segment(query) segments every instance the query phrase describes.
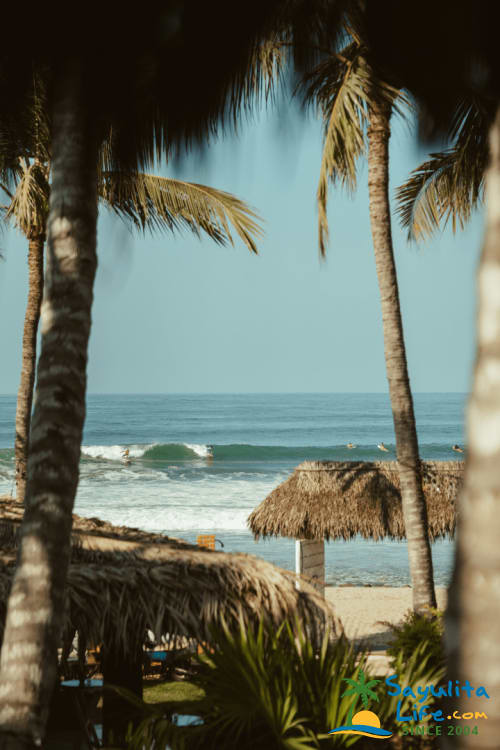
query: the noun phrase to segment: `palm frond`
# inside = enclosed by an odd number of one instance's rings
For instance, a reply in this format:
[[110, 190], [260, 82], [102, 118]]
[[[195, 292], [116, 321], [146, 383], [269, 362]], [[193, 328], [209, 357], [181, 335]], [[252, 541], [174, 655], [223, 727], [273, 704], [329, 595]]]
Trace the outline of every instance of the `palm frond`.
[[48, 165], [50, 158], [50, 125], [45, 84], [42, 76], [39, 72], [33, 75], [31, 89], [23, 100], [23, 109], [16, 118], [6, 117], [0, 118], [0, 186], [11, 201], [3, 217], [11, 221], [27, 236], [33, 231], [45, 233], [48, 213], [49, 188], [48, 179]]
[[[241, 95], [247, 109], [254, 104], [254, 100], [268, 100], [272, 99], [276, 89], [281, 82], [286, 68], [290, 61], [290, 46], [285, 34], [279, 36], [273, 35], [256, 46], [250, 58], [249, 65], [242, 83], [243, 90]], [[234, 108], [233, 115], [236, 124], [238, 117], [238, 108]]]
[[27, 236], [34, 231], [45, 234], [48, 214], [50, 188], [45, 167], [37, 161], [30, 162], [21, 158], [18, 163], [18, 179], [12, 199], [5, 215], [5, 219], [11, 221]]
[[19, 160], [23, 159], [28, 161], [36, 160], [40, 163], [47, 163], [50, 157], [50, 125], [45, 84], [41, 74], [34, 74], [30, 93], [24, 98], [23, 111], [14, 118], [7, 116], [0, 118], [0, 178], [3, 183], [13, 188], [22, 175], [22, 171], [19, 167]]
[[398, 212], [402, 226], [408, 230], [408, 240], [419, 240], [428, 236], [440, 226], [445, 227], [451, 219], [453, 231], [459, 227], [463, 230], [473, 211], [482, 200], [484, 189], [484, 176], [488, 161], [488, 133], [492, 114], [489, 109], [476, 102], [462, 102], [457, 109], [450, 130], [450, 136], [455, 139], [455, 144], [450, 148], [430, 155], [429, 159], [414, 170], [407, 181], [396, 190]]
[[106, 171], [101, 173], [99, 188], [99, 194], [102, 201], [121, 218], [142, 230], [158, 231], [162, 230], [179, 231], [186, 228], [191, 230], [199, 237], [202, 231], [219, 244], [233, 244], [233, 231], [238, 235], [251, 252], [257, 253], [256, 240], [263, 235], [257, 214], [242, 201], [231, 194], [208, 186], [148, 174], [129, 172], [112, 172]]
[[364, 135], [368, 120], [368, 112], [366, 98], [366, 71], [359, 53], [359, 47], [354, 43], [350, 43], [338, 57], [332, 57], [320, 64], [310, 76], [306, 97], [310, 100], [314, 98], [322, 114], [324, 130], [323, 147], [317, 193], [319, 242], [321, 254], [325, 256], [329, 233], [326, 209], [327, 205], [329, 184], [339, 182], [350, 190], [354, 190], [356, 183], [356, 170], [358, 158], [365, 152], [365, 140]]
[[372, 107], [380, 101], [389, 102], [393, 111], [403, 114], [403, 105], [409, 105], [403, 93], [375, 76], [365, 56], [366, 51], [356, 38], [339, 52], [320, 64], [305, 81], [307, 101], [316, 103], [321, 113], [324, 127], [323, 148], [317, 193], [319, 246], [321, 254], [325, 255], [329, 232], [327, 213], [328, 187], [338, 182], [352, 192], [356, 186], [356, 173], [358, 160], [366, 151], [366, 133]]

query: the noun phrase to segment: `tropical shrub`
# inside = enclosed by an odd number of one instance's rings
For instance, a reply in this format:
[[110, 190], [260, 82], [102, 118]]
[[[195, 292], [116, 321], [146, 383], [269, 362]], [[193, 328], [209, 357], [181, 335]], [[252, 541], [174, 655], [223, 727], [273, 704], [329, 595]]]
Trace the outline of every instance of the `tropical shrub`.
[[248, 750], [260, 747], [267, 749], [302, 750], [325, 747], [348, 747], [364, 739], [357, 735], [328, 736], [329, 729], [352, 722], [352, 714], [362, 706], [369, 707], [377, 696], [370, 690], [374, 683], [364, 672], [366, 662], [365, 655], [354, 649], [345, 638], [333, 641], [328, 631], [316, 649], [298, 625], [285, 624], [276, 630], [262, 621], [253, 630], [241, 624], [235, 633], [224, 626], [213, 632], [210, 649], [199, 659], [199, 671], [194, 680], [204, 691], [208, 708], [202, 715], [203, 725], [191, 727], [175, 727], [168, 718], [149, 708], [149, 714], [135, 733], [130, 746], [136, 748], [164, 748], [166, 743], [176, 750], [182, 748], [210, 750]]
[[[411, 686], [415, 692], [419, 686], [437, 685], [441, 684], [445, 674], [444, 664], [433, 661], [434, 643], [431, 638], [430, 641], [421, 641], [408, 659], [405, 652], [402, 648], [392, 659], [391, 665], [394, 675], [397, 675], [397, 682], [402, 686]], [[397, 722], [398, 702], [400, 715], [410, 715], [415, 706], [415, 702], [411, 696], [396, 695], [390, 696], [386, 694], [381, 701], [377, 712], [384, 728], [392, 731], [396, 734], [401, 734], [402, 724]], [[439, 739], [428, 737], [421, 737], [408, 734], [404, 738], [404, 748], [432, 746], [434, 742], [439, 743]], [[429, 693], [425, 702], [431, 712], [441, 709], [440, 700]]]
[[443, 612], [436, 610], [432, 610], [433, 617], [429, 618], [410, 610], [401, 623], [397, 625], [385, 623], [393, 633], [393, 640], [387, 651], [394, 661], [401, 655], [403, 662], [408, 662], [419, 647], [423, 645], [423, 651], [428, 658], [428, 663], [440, 667], [444, 666], [445, 660], [443, 637], [444, 630], [443, 623]]

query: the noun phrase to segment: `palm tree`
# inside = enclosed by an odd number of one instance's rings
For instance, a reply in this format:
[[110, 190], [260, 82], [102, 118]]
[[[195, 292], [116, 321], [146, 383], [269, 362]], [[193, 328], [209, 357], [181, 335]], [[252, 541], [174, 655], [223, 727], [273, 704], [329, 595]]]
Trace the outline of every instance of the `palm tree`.
[[[499, 328], [491, 323], [500, 317], [497, 280], [500, 273], [500, 238], [498, 230], [498, 211], [500, 175], [500, 111], [493, 113], [494, 100], [475, 98], [469, 103], [460, 102], [448, 134], [455, 142], [447, 150], [431, 155], [431, 159], [417, 168], [398, 191], [400, 215], [411, 239], [422, 239], [450, 220], [454, 230], [465, 225], [476, 207], [486, 198], [486, 232], [478, 275], [477, 353], [473, 388], [467, 411], [468, 448], [464, 484], [460, 499], [455, 561], [445, 621], [449, 679], [485, 686], [490, 696], [497, 695], [500, 683], [497, 674], [498, 648], [496, 633], [500, 604], [495, 585], [499, 569], [497, 552], [498, 524], [496, 506], [500, 498], [500, 486], [498, 474], [498, 440], [500, 416], [500, 387], [494, 374], [498, 366]], [[494, 706], [489, 702], [488, 722], [481, 725], [482, 747], [494, 749], [498, 744], [499, 724]], [[454, 705], [461, 714], [469, 710], [470, 700], [461, 695]], [[465, 736], [460, 741], [459, 747], [475, 747], [478, 738]]]
[[[488, 721], [481, 724], [481, 748], [497, 748], [500, 725], [498, 696], [500, 691], [499, 652], [497, 633], [500, 610], [500, 595], [497, 584], [500, 568], [497, 542], [499, 529], [498, 508], [500, 501], [500, 381], [498, 376], [500, 344], [500, 298], [499, 294], [500, 262], [500, 107], [490, 128], [490, 157], [486, 177], [486, 227], [478, 273], [477, 351], [473, 387], [467, 409], [467, 453], [464, 483], [459, 504], [459, 519], [454, 568], [449, 592], [445, 634], [448, 656], [447, 678], [484, 686], [493, 700], [488, 701]], [[470, 701], [462, 694], [456, 708], [464, 713], [469, 710]], [[477, 738], [464, 737], [458, 747], [477, 747]]]
[[221, 122], [234, 122], [248, 99], [248, 75], [257, 44], [274, 30], [291, 26], [291, 37], [306, 61], [310, 39], [335, 39], [342, 0], [334, 4], [320, 0], [259, 0], [243, 8], [236, 24], [233, 2], [221, 0], [209, 4], [191, 0], [146, 4], [139, 14], [126, 14], [118, 2], [76, 8], [69, 25], [66, 6], [56, 3], [31, 7], [30, 23], [26, 25], [25, 8], [13, 3], [4, 11], [4, 28], [23, 29], [24, 55], [19, 55], [18, 40], [7, 34], [0, 55], [0, 120], [16, 124], [32, 86], [34, 71], [47, 77], [50, 91], [52, 178], [49, 208], [44, 299], [41, 310], [42, 332], [35, 405], [31, 426], [24, 516], [19, 543], [18, 564], [9, 599], [0, 662], [0, 739], [11, 748], [32, 747], [42, 741], [50, 697], [55, 678], [55, 655], [59, 640], [64, 585], [68, 566], [71, 516], [78, 480], [80, 446], [85, 413], [86, 369], [94, 279], [97, 265], [96, 244], [98, 157], [102, 142], [111, 131], [114, 140], [111, 167], [126, 171], [144, 170], [173, 147], [205, 140]]
[[19, 121], [14, 128], [11, 122], [0, 124], [0, 187], [9, 199], [9, 203], [2, 207], [6, 221], [13, 220], [28, 240], [29, 292], [23, 334], [21, 380], [17, 399], [15, 449], [17, 496], [22, 499], [24, 495], [28, 440], [35, 374], [36, 340], [43, 290], [43, 259], [48, 208], [49, 145], [50, 141], [48, 120], [43, 105], [44, 94], [42, 81], [34, 77], [33, 90]]
[[436, 606], [426, 507], [422, 487], [417, 433], [407, 365], [397, 279], [392, 242], [390, 207], [388, 192], [389, 181], [388, 168], [391, 111], [398, 111], [405, 100], [402, 92], [377, 77], [369, 64], [369, 51], [362, 41], [362, 28], [356, 6], [354, 2], [346, 15], [346, 44], [340, 51], [319, 65], [308, 79], [308, 98], [317, 102], [322, 113], [324, 124], [324, 143], [318, 190], [319, 240], [321, 253], [325, 254], [328, 235], [328, 223], [326, 210], [329, 184], [338, 181], [351, 189], [355, 189], [357, 159], [368, 150], [368, 179], [371, 229], [382, 308], [386, 367], [395, 431], [403, 510], [407, 538], [414, 611], [424, 613]]
[[[253, 214], [236, 198], [215, 189], [126, 170], [99, 170], [100, 145], [90, 124], [83, 91], [81, 64], [73, 63], [61, 77], [53, 100], [52, 177], [47, 224], [48, 241], [44, 298], [41, 308], [42, 344], [38, 365], [37, 394], [30, 430], [24, 517], [16, 576], [13, 583], [4, 635], [0, 667], [4, 689], [0, 706], [0, 730], [14, 736], [18, 747], [31, 746], [42, 738], [57, 664], [51, 656], [57, 649], [63, 605], [64, 582], [68, 563], [72, 508], [78, 480], [78, 467], [85, 408], [86, 364], [93, 282], [96, 268], [96, 220], [99, 194], [119, 215], [141, 227], [177, 229], [186, 226], [197, 232], [203, 231], [220, 243], [231, 240], [230, 223], [251, 250], [255, 250], [253, 236], [258, 228]], [[35, 167], [31, 164], [19, 189], [31, 184]], [[16, 654], [30, 643], [30, 652], [20, 661]], [[36, 249], [41, 254], [43, 245], [40, 240]], [[36, 322], [29, 320], [33, 331]]]
[[[29, 291], [23, 329], [21, 379], [18, 393], [16, 413], [15, 461], [16, 493], [18, 500], [23, 502], [26, 482], [26, 467], [28, 452], [28, 440], [34, 388], [37, 334], [43, 291], [43, 265], [46, 224], [46, 210], [47, 204], [42, 185], [47, 182], [47, 170], [45, 166], [34, 160], [31, 165], [27, 159], [21, 157], [18, 162], [18, 168], [22, 175], [18, 185], [19, 189], [13, 194], [5, 184], [1, 187], [10, 199], [10, 204], [4, 207], [6, 221], [10, 219], [20, 207], [23, 202], [31, 215], [28, 223], [24, 224], [22, 215], [18, 214], [16, 222], [28, 240]], [[33, 181], [37, 187], [35, 193], [23, 194], [26, 183]], [[46, 202], [43, 207], [38, 204], [38, 197]]]
[[473, 211], [483, 200], [485, 175], [489, 159], [488, 135], [494, 116], [494, 107], [491, 101], [477, 97], [462, 100], [457, 108], [447, 135], [452, 145], [445, 150], [431, 154], [429, 159], [414, 170], [407, 181], [397, 189], [398, 210], [402, 226], [407, 230], [409, 241], [424, 239], [440, 226], [445, 226], [451, 221], [453, 232], [458, 228], [463, 229]]
[[[500, 382], [499, 375], [500, 329], [500, 298], [498, 293], [500, 274], [500, 118], [498, 110], [500, 99], [500, 65], [495, 5], [488, 3], [421, 0], [418, 4], [405, 4], [392, 0], [368, 4], [370, 41], [376, 48], [378, 63], [425, 104], [420, 117], [420, 134], [429, 132], [429, 128], [446, 133], [458, 106], [473, 93], [489, 100], [495, 112], [489, 130], [489, 154], [485, 185], [485, 227], [482, 252], [477, 271], [477, 353], [471, 393], [466, 414], [468, 452], [466, 458], [464, 486], [459, 499], [457, 537], [454, 570], [449, 594], [445, 633], [448, 655], [447, 680], [486, 686], [491, 700], [480, 699], [473, 708], [482, 712], [486, 703], [488, 720], [478, 723], [479, 737], [475, 734], [443, 738], [443, 748], [481, 748], [492, 750], [497, 747], [500, 728], [499, 697], [500, 693], [499, 652], [497, 632], [500, 615], [500, 558], [498, 553], [500, 486]], [[469, 711], [472, 701], [462, 691], [453, 706], [461, 713]]]
[[[260, 234], [255, 215], [245, 204], [230, 194], [207, 186], [141, 173], [105, 171], [105, 155], [109, 148], [107, 143], [101, 151], [98, 190], [100, 202], [114, 212], [123, 220], [140, 231], [174, 231], [188, 228], [199, 236], [202, 231], [219, 244], [233, 243], [231, 225], [249, 249], [256, 253], [255, 237]], [[11, 199], [5, 210], [5, 219], [13, 222], [29, 240], [29, 287], [23, 337], [21, 377], [17, 400], [15, 453], [17, 500], [24, 503], [29, 434], [35, 375], [37, 334], [43, 290], [43, 262], [50, 190], [50, 160], [47, 143], [42, 144], [45, 161], [41, 161], [41, 146], [36, 143], [33, 156], [28, 148], [16, 161], [9, 153], [9, 183], [14, 183], [15, 190], [11, 193], [12, 185], [0, 185]], [[33, 117], [39, 117], [41, 108], [37, 106]], [[48, 137], [48, 127], [42, 130]]]
[[[448, 662], [446, 679], [486, 687], [490, 699], [477, 701], [474, 710], [483, 711], [486, 703], [488, 720], [478, 724], [480, 739], [474, 734], [443, 738], [443, 748], [481, 748], [492, 750], [497, 747], [500, 728], [499, 697], [500, 693], [499, 650], [497, 633], [500, 614], [500, 557], [498, 553], [500, 488], [500, 389], [499, 368], [500, 336], [500, 297], [498, 292], [500, 275], [500, 71], [498, 51], [498, 26], [495, 22], [496, 5], [473, 2], [458, 3], [447, 0], [437, 3], [427, 0], [410, 6], [391, 0], [370, 4], [370, 42], [377, 47], [378, 62], [426, 104], [421, 116], [421, 133], [429, 130], [430, 124], [446, 133], [459, 104], [473, 93], [489, 100], [494, 111], [489, 130], [488, 166], [485, 177], [485, 228], [482, 252], [477, 271], [477, 353], [471, 393], [466, 414], [468, 448], [463, 489], [459, 499], [456, 552], [445, 623]], [[453, 706], [461, 713], [469, 711], [472, 701], [462, 691]]]

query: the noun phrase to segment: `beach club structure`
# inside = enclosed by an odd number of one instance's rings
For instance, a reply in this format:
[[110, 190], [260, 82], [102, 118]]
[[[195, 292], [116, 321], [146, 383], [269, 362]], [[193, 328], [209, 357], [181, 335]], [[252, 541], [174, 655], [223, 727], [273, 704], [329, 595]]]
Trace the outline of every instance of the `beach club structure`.
[[[326, 617], [335, 625], [331, 611], [314, 589], [297, 591], [293, 576], [265, 561], [245, 554], [229, 554], [193, 546], [182, 541], [110, 524], [97, 519], [85, 519], [75, 515], [73, 521], [72, 550], [66, 589], [64, 636], [61, 648], [66, 654], [77, 632], [80, 651], [91, 646], [102, 646], [100, 671], [104, 682], [103, 705], [104, 739], [110, 727], [119, 733], [124, 730], [123, 722], [130, 716], [130, 708], [116, 692], [106, 690], [106, 684], [121, 686], [142, 695], [142, 669], [146, 634], [149, 629], [159, 639], [162, 635], [172, 642], [206, 643], [210, 638], [210, 628], [223, 617], [228, 626], [257, 620], [261, 616], [270, 618], [277, 625], [286, 619], [292, 621], [297, 617], [307, 626], [309, 633], [318, 632]], [[0, 637], [3, 633], [8, 595], [14, 570], [19, 527], [22, 519], [23, 506], [8, 499], [0, 500]]]
[[[306, 580], [312, 581], [318, 590], [324, 594], [325, 574], [324, 541], [333, 540], [349, 540], [359, 535], [367, 539], [380, 540], [387, 538], [398, 540], [406, 539], [397, 462], [363, 462], [307, 461], [299, 465], [290, 477], [273, 490], [249, 516], [248, 524], [256, 539], [277, 536], [291, 537], [296, 540], [296, 563], [297, 585]], [[431, 540], [454, 535], [456, 522], [455, 503], [463, 474], [463, 461], [423, 461], [422, 466], [423, 489], [426, 501]]]

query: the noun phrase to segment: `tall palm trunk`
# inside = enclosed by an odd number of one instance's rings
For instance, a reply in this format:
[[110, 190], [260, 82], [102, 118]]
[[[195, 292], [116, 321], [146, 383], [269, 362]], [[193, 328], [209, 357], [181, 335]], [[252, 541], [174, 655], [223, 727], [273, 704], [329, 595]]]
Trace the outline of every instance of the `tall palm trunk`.
[[48, 250], [45, 293], [42, 305], [42, 342], [38, 370], [36, 400], [30, 436], [25, 506], [17, 568], [9, 600], [0, 663], [0, 747], [18, 748], [39, 745], [44, 733], [50, 699], [56, 676], [56, 658], [62, 622], [64, 589], [69, 559], [72, 512], [79, 474], [80, 445], [85, 413], [86, 367], [96, 260], [97, 182], [97, 149], [90, 135], [89, 116], [85, 106], [82, 69], [75, 62], [56, 80], [53, 119], [53, 177], [48, 225]]
[[26, 482], [26, 472], [28, 453], [28, 445], [31, 417], [34, 384], [35, 380], [37, 334], [43, 290], [43, 258], [45, 238], [44, 234], [37, 234], [29, 238], [29, 251], [28, 255], [29, 279], [28, 300], [25, 316], [22, 347], [22, 364], [20, 385], [18, 391], [16, 415], [15, 459], [16, 473], [16, 495], [18, 501], [24, 502]]
[[374, 105], [370, 117], [368, 158], [370, 219], [376, 266], [381, 298], [386, 368], [394, 423], [403, 512], [407, 539], [410, 571], [413, 593], [414, 611], [424, 613], [427, 607], [436, 607], [431, 550], [428, 535], [427, 513], [422, 487], [417, 434], [407, 366], [396, 270], [392, 242], [389, 196], [389, 176], [388, 172], [390, 125], [390, 105]]
[[459, 503], [457, 546], [446, 620], [446, 634], [449, 679], [459, 679], [462, 684], [467, 680], [475, 687], [484, 686], [490, 698], [468, 698], [463, 692], [452, 706], [460, 712], [485, 712], [489, 720], [477, 720], [479, 734], [453, 738], [452, 748], [498, 748], [500, 733], [500, 640], [498, 636], [500, 617], [500, 314], [500, 107], [490, 131], [490, 163], [486, 178], [486, 233], [478, 274], [477, 354], [473, 387], [467, 410], [467, 426], [468, 446], [464, 484]]

